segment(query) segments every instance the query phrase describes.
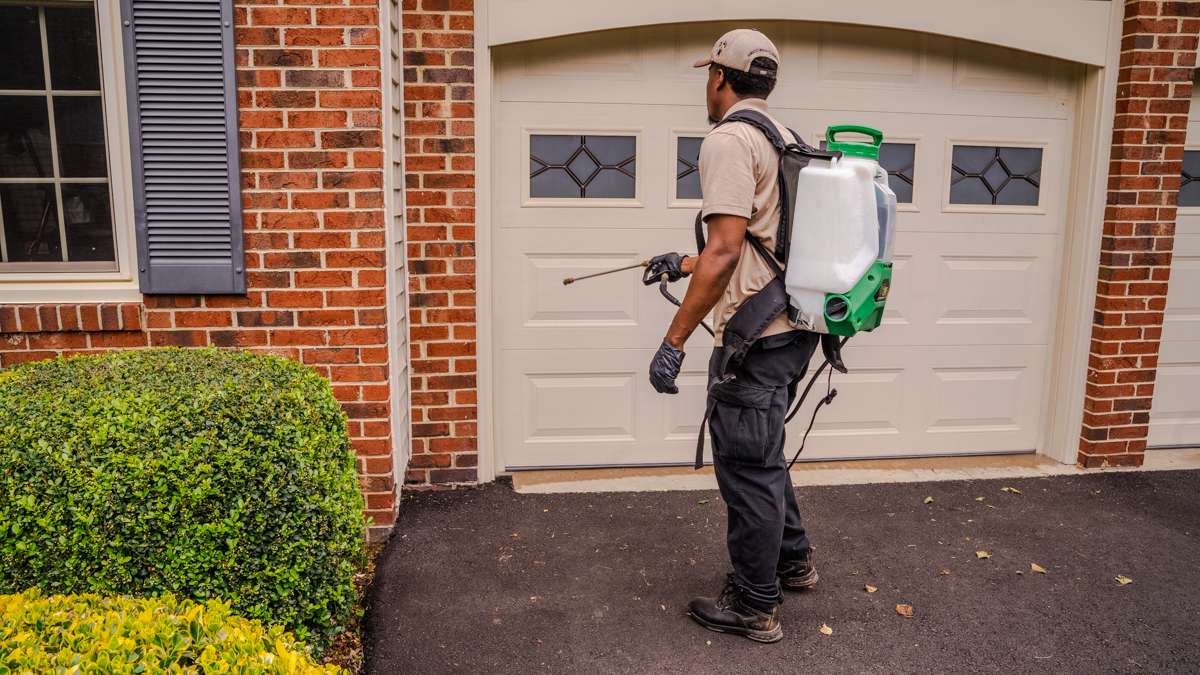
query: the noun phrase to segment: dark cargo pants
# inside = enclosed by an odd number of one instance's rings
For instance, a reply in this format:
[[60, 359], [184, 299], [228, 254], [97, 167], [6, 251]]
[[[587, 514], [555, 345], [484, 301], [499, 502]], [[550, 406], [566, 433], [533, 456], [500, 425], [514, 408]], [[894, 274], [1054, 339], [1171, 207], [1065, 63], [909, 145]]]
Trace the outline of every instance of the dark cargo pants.
[[716, 352], [710, 361], [708, 399], [710, 431], [717, 482], [728, 513], [727, 544], [736, 582], [744, 589], [751, 603], [765, 610], [783, 600], [776, 572], [778, 565], [804, 555], [810, 547], [802, 522], [790, 477], [786, 469], [784, 419], [818, 343], [819, 335], [802, 330], [759, 339], [733, 374], [736, 378], [722, 383], [716, 383]]

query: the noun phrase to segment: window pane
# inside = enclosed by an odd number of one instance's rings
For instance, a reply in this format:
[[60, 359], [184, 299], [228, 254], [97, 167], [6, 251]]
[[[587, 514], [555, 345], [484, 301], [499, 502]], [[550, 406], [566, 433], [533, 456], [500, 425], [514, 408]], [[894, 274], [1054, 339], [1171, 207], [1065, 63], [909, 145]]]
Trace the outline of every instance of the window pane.
[[115, 261], [115, 255], [108, 184], [64, 184], [62, 188], [63, 209], [69, 261]]
[[879, 163], [888, 173], [888, 184], [896, 195], [898, 203], [912, 203], [914, 180], [915, 145], [910, 143], [885, 143], [880, 147]]
[[952, 156], [952, 166], [950, 202], [956, 204], [978, 204], [1036, 206], [1039, 201], [1042, 148], [980, 146], [954, 146]]
[[56, 206], [53, 187], [48, 185], [0, 185], [0, 213], [3, 217], [8, 262], [49, 261], [60, 262], [62, 258]]
[[54, 98], [55, 119], [61, 175], [65, 177], [105, 177], [107, 173], [103, 116], [100, 96], [66, 96]]
[[0, 89], [44, 89], [44, 73], [37, 8], [24, 6], [6, 6], [0, 3]]
[[636, 154], [636, 138], [631, 136], [569, 135], [538, 134], [530, 136], [530, 196], [536, 198], [635, 198]]
[[45, 96], [0, 96], [0, 177], [52, 177], [48, 116]]
[[699, 176], [698, 163], [700, 148], [703, 137], [679, 137], [677, 141], [676, 188], [676, 198], [681, 199], [702, 199]]
[[51, 72], [52, 88], [58, 90], [100, 90], [100, 80], [95, 17], [92, 7], [71, 8], [65, 7], [46, 7], [45, 14]]
[[1200, 206], [1200, 150], [1189, 150], [1184, 152], [1182, 179], [1178, 202], [1178, 206], [1195, 207]]

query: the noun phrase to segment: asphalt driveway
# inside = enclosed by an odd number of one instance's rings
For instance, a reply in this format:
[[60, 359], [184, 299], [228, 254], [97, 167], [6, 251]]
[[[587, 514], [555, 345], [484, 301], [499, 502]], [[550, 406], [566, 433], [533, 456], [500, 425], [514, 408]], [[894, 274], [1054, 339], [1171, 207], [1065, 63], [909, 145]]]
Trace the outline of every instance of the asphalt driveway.
[[[785, 640], [770, 646], [706, 631], [684, 616], [689, 597], [717, 592], [726, 572], [724, 506], [715, 492], [684, 492], [521, 495], [500, 484], [454, 492], [414, 493], [403, 501], [397, 533], [382, 554], [369, 598], [365, 641], [368, 673], [521, 672], [633, 673], [798, 672], [1199, 672], [1200, 654], [1200, 471], [1175, 471], [1009, 480], [801, 488], [799, 501], [814, 543], [821, 580], [816, 590], [789, 596], [782, 609]], [[898, 615], [896, 604], [912, 605], [912, 618]], [[1118, 574], [1133, 580], [1120, 586]]]

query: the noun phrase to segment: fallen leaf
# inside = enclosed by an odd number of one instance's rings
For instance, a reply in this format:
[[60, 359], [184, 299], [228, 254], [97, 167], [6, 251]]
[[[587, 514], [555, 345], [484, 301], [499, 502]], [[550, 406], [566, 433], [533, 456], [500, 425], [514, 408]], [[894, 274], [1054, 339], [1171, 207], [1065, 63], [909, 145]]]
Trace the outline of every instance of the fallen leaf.
[[865, 585], [864, 590], [868, 593], [873, 593], [877, 592], [878, 588], [870, 585]]
[[975, 501], [977, 501], [981, 502], [985, 500], [985, 497], [981, 496], [975, 498]]
[[1004, 486], [1006, 487], [1002, 487], [1002, 491], [1007, 492], [1014, 494], [1022, 494], [1020, 490], [1016, 488], [1008, 486]]
[[1036, 563], [1030, 563], [1030, 568], [1032, 572], [1043, 574], [1047, 573], [1046, 569]]
[[1132, 583], [1133, 579], [1124, 575], [1117, 575], [1115, 578], [1116, 583], [1121, 586], [1127, 585]]
[[924, 504], [930, 504], [934, 502], [934, 498], [931, 496], [926, 496], [923, 501]]
[[906, 617], [913, 617], [913, 609], [911, 605], [907, 604], [897, 604], [895, 608], [896, 612], [900, 615]]
[[977, 559], [987, 559], [991, 557], [991, 555], [988, 551], [984, 550], [977, 550], [976, 553]]
[[824, 623], [820, 626], [819, 630], [821, 633], [828, 636], [833, 634], [833, 629]]
[[939, 573], [939, 575], [943, 576], [947, 576], [951, 575], [951, 571], [948, 569], [942, 569]]

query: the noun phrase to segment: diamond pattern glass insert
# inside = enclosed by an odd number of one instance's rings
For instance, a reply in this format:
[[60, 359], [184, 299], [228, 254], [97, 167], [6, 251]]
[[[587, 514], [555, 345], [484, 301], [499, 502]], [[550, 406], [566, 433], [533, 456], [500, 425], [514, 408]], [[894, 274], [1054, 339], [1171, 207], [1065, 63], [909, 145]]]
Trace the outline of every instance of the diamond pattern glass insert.
[[1178, 205], [1182, 207], [1200, 207], [1200, 150], [1187, 150], [1184, 154], [1181, 182], [1178, 200]]
[[702, 199], [698, 162], [701, 144], [704, 137], [680, 137], [677, 140], [676, 187], [676, 199]]
[[950, 204], [974, 204], [1036, 206], [1039, 201], [1042, 148], [955, 145], [953, 149]]
[[636, 140], [634, 136], [535, 134], [530, 136], [530, 198], [622, 198], [631, 199], [635, 197], [636, 160]]
[[888, 185], [896, 195], [898, 203], [912, 203], [913, 199], [915, 160], [915, 144], [909, 143], [890, 143], [884, 142], [880, 148], [879, 163], [888, 173]]

